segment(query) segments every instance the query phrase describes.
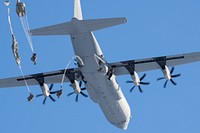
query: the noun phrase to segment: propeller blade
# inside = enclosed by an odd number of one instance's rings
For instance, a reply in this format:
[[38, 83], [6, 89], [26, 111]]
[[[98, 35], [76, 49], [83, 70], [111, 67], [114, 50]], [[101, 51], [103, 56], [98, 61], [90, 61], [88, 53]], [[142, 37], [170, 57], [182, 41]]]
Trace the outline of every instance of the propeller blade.
[[147, 82], [140, 82], [141, 85], [149, 85], [151, 83]]
[[175, 75], [171, 75], [172, 78], [175, 78], [181, 76], [181, 74], [177, 74]]
[[87, 81], [86, 79], [85, 79], [83, 75], [81, 75], [82, 80], [86, 85]]
[[138, 87], [140, 92], [143, 93], [143, 92], [140, 85]]
[[40, 94], [36, 95], [36, 97], [40, 97], [44, 95], [45, 94]]
[[50, 99], [54, 102], [57, 101], [50, 95], [49, 94]]
[[81, 94], [85, 97], [87, 97], [89, 96], [82, 92], [79, 93]]
[[47, 97], [45, 97], [43, 101], [44, 106], [45, 105]]
[[78, 102], [78, 97], [79, 95], [77, 93], [76, 98], [76, 102]]
[[50, 94], [55, 94], [59, 92], [60, 91], [52, 91], [54, 92], [50, 92]]
[[126, 83], [133, 83], [133, 81], [126, 81]]
[[171, 75], [174, 71], [175, 67], [172, 67], [171, 71], [170, 72]]
[[86, 88], [81, 88], [81, 91], [86, 90]]
[[82, 81], [80, 81], [79, 83], [80, 89], [82, 85]]
[[164, 79], [166, 78], [164, 77], [160, 77], [162, 78], [158, 78], [157, 81]]
[[141, 81], [146, 77], [146, 73], [140, 78], [140, 82]]
[[175, 83], [173, 79], [170, 79], [171, 82], [175, 85], [177, 85], [177, 83]]
[[51, 91], [53, 87], [53, 85], [52, 83], [49, 89]]
[[162, 87], [166, 88], [166, 87], [168, 80], [166, 80], [164, 86]]
[[131, 93], [135, 87], [134, 85], [130, 90]]
[[70, 95], [75, 94], [75, 92], [72, 92], [67, 95], [68, 96], [72, 96]]

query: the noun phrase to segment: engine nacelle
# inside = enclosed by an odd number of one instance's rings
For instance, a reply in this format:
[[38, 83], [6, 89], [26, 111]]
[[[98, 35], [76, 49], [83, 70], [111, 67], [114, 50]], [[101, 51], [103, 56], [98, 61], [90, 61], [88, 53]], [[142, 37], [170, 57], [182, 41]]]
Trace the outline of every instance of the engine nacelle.
[[45, 83], [44, 83], [40, 86], [41, 88], [42, 92], [46, 98], [47, 97], [50, 95], [50, 94], [48, 85]]
[[172, 79], [171, 78], [171, 74], [169, 69], [165, 64], [165, 67], [162, 71], [164, 75], [164, 77], [168, 80]]
[[81, 89], [77, 80], [74, 80], [73, 84], [72, 82], [72, 86], [74, 90], [74, 91], [76, 94], [80, 94], [81, 90]]
[[131, 77], [133, 81], [136, 86], [140, 85], [140, 79], [137, 73], [134, 71], [132, 75], [131, 76]]

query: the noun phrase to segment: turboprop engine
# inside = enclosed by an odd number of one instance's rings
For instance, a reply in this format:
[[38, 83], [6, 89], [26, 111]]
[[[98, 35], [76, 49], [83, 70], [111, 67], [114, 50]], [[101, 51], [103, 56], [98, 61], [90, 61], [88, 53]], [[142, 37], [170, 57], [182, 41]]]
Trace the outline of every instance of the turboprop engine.
[[45, 97], [48, 97], [50, 94], [48, 85], [46, 83], [42, 83], [44, 84], [40, 85], [42, 92]]
[[82, 86], [82, 81], [79, 82], [79, 84], [77, 80], [74, 80], [71, 85], [71, 87], [75, 90], [67, 95], [67, 96], [71, 96], [72, 94], [76, 94], [76, 98], [75, 101], [78, 102], [78, 100], [79, 94], [80, 94], [85, 97], [87, 97], [89, 96], [82, 92], [83, 91], [87, 89], [85, 87], [81, 88]]
[[162, 71], [164, 75], [165, 76], [157, 79], [158, 81], [163, 79], [167, 79], [166, 80], [163, 87], [166, 88], [166, 86], [169, 80], [170, 81], [172, 81], [170, 82], [174, 85], [177, 85], [177, 83], [172, 79], [180, 76], [181, 76], [181, 74], [177, 74], [173, 75], [174, 69], [175, 69], [173, 66], [171, 70], [169, 70], [169, 69], [165, 64], [164, 69], [162, 69]]
[[134, 85], [130, 90], [131, 93], [135, 87], [136, 86], [138, 86], [139, 91], [142, 93], [143, 92], [140, 85], [148, 85], [151, 83], [147, 82], [142, 82], [142, 81], [146, 76], [146, 74], [144, 74], [140, 79], [138, 75], [134, 70], [132, 74], [131, 72], [131, 77], [133, 81], [126, 81], [126, 83], [134, 83]]
[[43, 94], [40, 94], [35, 97], [39, 97], [44, 96], [45, 97], [43, 101], [43, 105], [44, 104], [46, 103], [46, 99], [49, 97], [53, 102], [57, 101], [51, 96], [51, 94], [55, 94], [59, 95], [58, 94], [63, 92], [61, 90], [55, 91], [51, 91], [53, 87], [53, 85], [52, 83], [50, 87], [47, 87], [49, 86], [45, 83], [41, 83], [43, 84], [40, 84], [41, 89]]
[[81, 90], [81, 89], [77, 80], [74, 80], [73, 84], [72, 82], [72, 88], [73, 88], [75, 93], [78, 94], [80, 94]]

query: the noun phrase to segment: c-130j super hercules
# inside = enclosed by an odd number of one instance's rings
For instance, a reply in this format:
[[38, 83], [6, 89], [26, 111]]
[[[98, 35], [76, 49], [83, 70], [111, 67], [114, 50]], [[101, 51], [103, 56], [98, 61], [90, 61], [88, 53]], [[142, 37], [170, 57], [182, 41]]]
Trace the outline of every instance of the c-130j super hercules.
[[[76, 100], [78, 100], [78, 95], [81, 94], [84, 96], [88, 96], [82, 92], [86, 89], [90, 97], [93, 101], [99, 105], [105, 116], [109, 122], [119, 128], [126, 130], [131, 119], [131, 110], [127, 101], [123, 94], [119, 85], [116, 80], [116, 76], [124, 75], [129, 74], [133, 80], [126, 83], [134, 83], [133, 89], [136, 85], [142, 93], [141, 85], [147, 85], [150, 83], [141, 81], [145, 78], [146, 74], [144, 74], [140, 79], [137, 72], [142, 72], [151, 70], [160, 69], [162, 70], [164, 77], [157, 80], [166, 79], [164, 86], [165, 88], [169, 80], [172, 84], [176, 85], [176, 82], [172, 79], [181, 75], [179, 74], [173, 74], [174, 70], [174, 66], [193, 62], [200, 61], [200, 52], [168, 56], [164, 56], [151, 58], [124, 61], [112, 63], [108, 63], [105, 58], [101, 49], [93, 33], [95, 31], [101, 29], [106, 28], [120, 24], [126, 23], [127, 21], [125, 17], [118, 18], [94, 19], [84, 20], [82, 16], [82, 12], [80, 2], [80, 0], [74, 0], [74, 16], [71, 21], [42, 28], [36, 29], [30, 31], [33, 36], [56, 35], [68, 35], [70, 36], [75, 55], [75, 59], [77, 62], [77, 67], [75, 68], [66, 69], [50, 72], [28, 75], [24, 77], [16, 77], [4, 79], [0, 79], [0, 87], [3, 88], [20, 86], [24, 86], [24, 80], [26, 80], [29, 85], [40, 85], [43, 94], [41, 95], [45, 97], [43, 104], [49, 96], [52, 100], [51, 94], [56, 94], [61, 97], [62, 91], [62, 87], [60, 90], [53, 92], [51, 90], [53, 85], [49, 88], [47, 84], [60, 83], [64, 74], [65, 77], [64, 82], [68, 82], [71, 83], [74, 90], [74, 92], [70, 94], [77, 94]], [[82, 82], [84, 82], [85, 86], [84, 88], [81, 88]], [[170, 71], [168, 67], [173, 67]]]

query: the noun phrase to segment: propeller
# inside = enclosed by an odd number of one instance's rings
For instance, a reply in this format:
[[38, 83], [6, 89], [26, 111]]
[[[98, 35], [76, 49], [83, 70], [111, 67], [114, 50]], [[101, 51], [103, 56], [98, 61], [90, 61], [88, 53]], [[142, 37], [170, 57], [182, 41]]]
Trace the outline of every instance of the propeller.
[[[178, 74], [173, 75], [173, 74], [175, 67], [172, 67], [171, 71], [170, 69], [170, 75], [172, 77], [168, 80], [166, 80], [163, 87], [166, 88], [168, 81], [170, 80], [173, 85], [177, 85], [177, 83], [172, 79], [180, 76], [182, 75], [180, 73]], [[166, 79], [166, 77], [160, 77], [162, 78], [158, 78], [157, 81], [164, 79]]]
[[[51, 91], [53, 87], [53, 84], [51, 84], [50, 88], [49, 86], [49, 91], [50, 95], [48, 96], [45, 97], [43, 101], [43, 104], [47, 103], [46, 102], [47, 97], [49, 97], [53, 102], [57, 101], [51, 96], [51, 94], [56, 94], [60, 92], [60, 90], [58, 91]], [[39, 94], [35, 97], [39, 97], [44, 96], [44, 94]]]
[[[70, 95], [76, 94], [76, 96], [75, 101], [78, 102], [79, 96], [79, 95], [80, 94], [85, 97], [87, 97], [89, 96], [82, 92], [83, 91], [87, 89], [84, 87], [85, 88], [81, 88], [82, 87], [82, 81], [80, 81], [79, 84], [80, 88], [82, 89], [81, 90], [79, 94], [76, 93], [75, 91], [68, 94], [67, 96], [72, 96]], [[70, 85], [71, 87], [73, 86], [71, 85]]]
[[[143, 93], [143, 90], [142, 90], [140, 85], [149, 85], [151, 83], [147, 82], [142, 82], [142, 81], [146, 76], [146, 74], [145, 74], [140, 78], [139, 85], [134, 85], [130, 90], [131, 93], [135, 87], [138, 86], [139, 91], [142, 93]], [[126, 83], [134, 83], [134, 81], [126, 81]]]

